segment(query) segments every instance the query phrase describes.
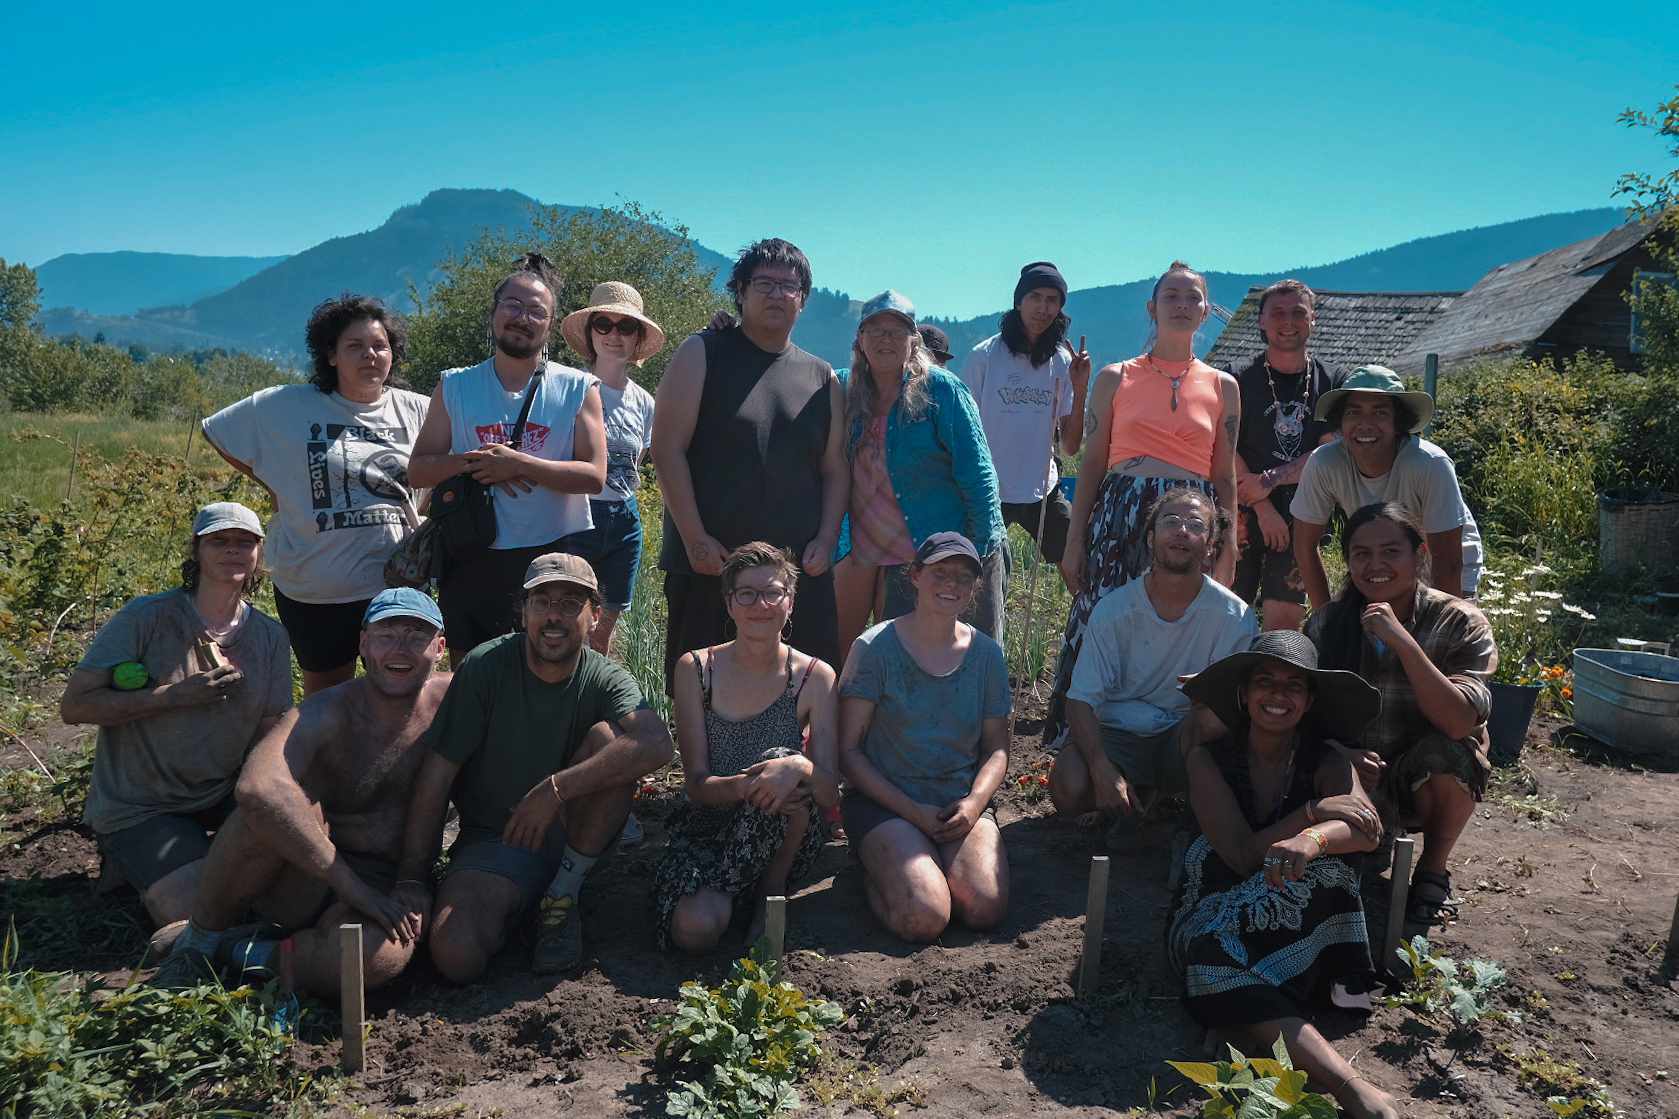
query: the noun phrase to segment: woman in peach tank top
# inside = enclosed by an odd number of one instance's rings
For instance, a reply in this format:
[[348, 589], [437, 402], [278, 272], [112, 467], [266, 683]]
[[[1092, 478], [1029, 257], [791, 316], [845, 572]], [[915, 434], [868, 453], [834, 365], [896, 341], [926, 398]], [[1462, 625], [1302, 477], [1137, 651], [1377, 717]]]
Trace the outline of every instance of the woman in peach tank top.
[[1236, 557], [1233, 521], [1225, 513], [1236, 508], [1234, 448], [1239, 421], [1239, 392], [1235, 378], [1196, 359], [1193, 340], [1208, 315], [1210, 302], [1204, 277], [1176, 260], [1156, 283], [1148, 308], [1155, 336], [1148, 353], [1103, 369], [1094, 383], [1086, 419], [1086, 452], [1076, 488], [1062, 570], [1073, 596], [1044, 733], [1045, 748], [1058, 749], [1066, 735], [1065, 698], [1086, 626], [1097, 603], [1110, 592], [1144, 573], [1152, 561], [1146, 526], [1150, 511], [1162, 491], [1190, 485], [1214, 497], [1220, 510], [1212, 575], [1227, 587], [1233, 580]]

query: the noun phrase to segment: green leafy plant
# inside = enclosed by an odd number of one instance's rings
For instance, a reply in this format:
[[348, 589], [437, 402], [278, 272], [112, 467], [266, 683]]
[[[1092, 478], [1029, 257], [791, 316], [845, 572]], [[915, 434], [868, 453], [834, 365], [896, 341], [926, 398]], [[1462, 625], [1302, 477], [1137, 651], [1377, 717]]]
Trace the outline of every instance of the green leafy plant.
[[1615, 1119], [1623, 1114], [1610, 1097], [1605, 1086], [1596, 1079], [1585, 1075], [1576, 1062], [1555, 1058], [1543, 1048], [1519, 1055], [1502, 1049], [1501, 1054], [1516, 1063], [1518, 1085], [1543, 1097], [1551, 1111], [1564, 1119], [1578, 1116], [1587, 1119]]
[[761, 959], [755, 949], [753, 956], [735, 961], [725, 982], [712, 988], [692, 981], [682, 985], [677, 1010], [655, 1022], [661, 1034], [655, 1051], [656, 1061], [678, 1078], [666, 1101], [666, 1114], [697, 1119], [745, 1119], [788, 1113], [800, 1105], [795, 1083], [823, 1056], [818, 1041], [822, 1032], [844, 1019], [843, 1010], [832, 1002], [810, 999], [790, 983], [777, 982], [778, 964]]
[[1328, 1095], [1306, 1091], [1307, 1073], [1294, 1068], [1281, 1037], [1274, 1043], [1272, 1058], [1250, 1058], [1229, 1046], [1230, 1061], [1190, 1062], [1171, 1061], [1165, 1062], [1198, 1086], [1209, 1098], [1200, 1111], [1204, 1119], [1335, 1119], [1336, 1105]]
[[1422, 1016], [1448, 1015], [1457, 1025], [1466, 1027], [1493, 1013], [1512, 1018], [1508, 1012], [1495, 1011], [1487, 1004], [1491, 993], [1507, 983], [1506, 973], [1497, 963], [1482, 959], [1472, 959], [1462, 966], [1451, 958], [1434, 952], [1425, 936], [1419, 935], [1400, 945], [1398, 955], [1411, 971], [1400, 994], [1386, 999], [1389, 1007], [1409, 1007]]
[[0, 1114], [49, 1117], [97, 1115], [110, 1119], [138, 1116], [188, 1116], [296, 1102], [315, 1093], [314, 1079], [296, 1074], [290, 1060], [291, 1036], [273, 1022], [273, 997], [247, 988], [229, 991], [213, 985], [179, 992], [138, 986], [116, 991], [69, 974], [16, 968], [17, 936], [9, 931], [0, 954]]

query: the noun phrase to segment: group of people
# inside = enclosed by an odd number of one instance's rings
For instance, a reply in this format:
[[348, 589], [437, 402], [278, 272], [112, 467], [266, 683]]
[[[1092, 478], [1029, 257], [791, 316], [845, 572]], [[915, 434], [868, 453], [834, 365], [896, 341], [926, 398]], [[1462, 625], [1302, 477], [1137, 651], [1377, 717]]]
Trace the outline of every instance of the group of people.
[[[635, 789], [672, 757], [672, 735], [610, 651], [614, 620], [631, 605], [642, 545], [637, 495], [649, 454], [662, 492], [666, 675], [685, 784], [651, 888], [657, 944], [704, 952], [805, 876], [837, 823], [862, 866], [870, 909], [898, 937], [929, 942], [953, 922], [989, 930], [1007, 917], [1009, 862], [991, 802], [1007, 771], [1012, 699], [1003, 641], [1010, 525], [1019, 525], [1073, 594], [1044, 735], [1056, 812], [1126, 832], [1168, 796], [1186, 796], [1195, 824], [1168, 939], [1196, 1018], [1254, 1041], [1280, 1037], [1355, 1115], [1395, 1114], [1305, 1020], [1320, 998], [1356, 1005], [1373, 974], [1355, 862], [1404, 827], [1423, 832], [1406, 924], [1420, 930], [1453, 911], [1447, 859], [1485, 785], [1492, 633], [1473, 596], [1480, 542], [1448, 457], [1421, 436], [1433, 403], [1381, 366], [1332, 371], [1310, 354], [1314, 293], [1296, 280], [1274, 283], [1259, 302], [1265, 351], [1226, 371], [1193, 354], [1211, 304], [1204, 276], [1177, 261], [1154, 284], [1147, 352], [1099, 371], [1070, 337], [1066, 281], [1050, 261], [1026, 264], [1000, 328], [951, 373], [948, 338], [891, 289], [863, 304], [849, 368], [836, 371], [791, 341], [813, 281], [805, 254], [775, 238], [743, 250], [727, 282], [736, 309], [678, 345], [654, 395], [629, 376], [666, 338], [630, 284], [605, 283], [562, 319], [560, 280], [540, 254], [527, 254], [495, 287], [487, 316], [493, 351], [481, 364], [444, 373], [430, 399], [400, 387], [404, 323], [377, 300], [347, 295], [320, 305], [308, 324], [311, 382], [267, 389], [204, 420], [206, 438], [274, 497], [270, 524], [231, 501], [198, 512], [178, 589], [133, 600], [102, 629], [68, 683], [62, 716], [101, 727], [87, 814], [110, 871], [135, 886], [160, 927], [161, 982], [279, 974], [308, 989], [334, 989], [339, 964], [326, 930], [352, 912], [379, 927], [366, 946], [369, 985], [398, 975], [422, 941], [446, 979], [474, 980], [522, 919], [534, 922], [533, 968], [563, 974], [584, 958], [578, 896], [590, 869], [631, 837]], [[449, 547], [436, 592], [384, 586], [386, 562], [429, 514], [458, 526], [489, 511], [478, 542]], [[1320, 554], [1326, 528], [1338, 519], [1347, 584], [1332, 598]], [[249, 604], [264, 570], [274, 581], [278, 623]], [[433, 873], [451, 803], [460, 825], [440, 880]], [[556, 328], [586, 369], [549, 360]], [[1057, 458], [1083, 454], [1069, 502]], [[301, 667], [303, 701], [292, 706], [289, 656]]]

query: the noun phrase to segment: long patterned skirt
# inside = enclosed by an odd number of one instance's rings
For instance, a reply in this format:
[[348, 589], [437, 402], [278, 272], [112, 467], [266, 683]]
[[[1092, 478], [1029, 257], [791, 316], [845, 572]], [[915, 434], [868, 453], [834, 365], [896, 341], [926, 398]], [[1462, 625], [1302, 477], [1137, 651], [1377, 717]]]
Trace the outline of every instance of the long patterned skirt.
[[1066, 696], [1087, 623], [1094, 608], [1107, 594], [1144, 573], [1151, 564], [1146, 527], [1150, 512], [1160, 495], [1173, 487], [1193, 487], [1213, 498], [1213, 488], [1208, 481], [1152, 476], [1135, 476], [1111, 472], [1103, 479], [1086, 531], [1087, 549], [1082, 588], [1070, 608], [1043, 735], [1044, 749], [1058, 752], [1067, 734], [1065, 711]]
[[1186, 1009], [1203, 1027], [1237, 1026], [1301, 1015], [1338, 980], [1354, 990], [1365, 990], [1373, 971], [1359, 887], [1359, 871], [1352, 861], [1335, 856], [1313, 859], [1302, 878], [1273, 889], [1260, 871], [1242, 879], [1221, 860], [1203, 834], [1186, 851], [1181, 891], [1167, 935], [1169, 960], [1186, 979]]

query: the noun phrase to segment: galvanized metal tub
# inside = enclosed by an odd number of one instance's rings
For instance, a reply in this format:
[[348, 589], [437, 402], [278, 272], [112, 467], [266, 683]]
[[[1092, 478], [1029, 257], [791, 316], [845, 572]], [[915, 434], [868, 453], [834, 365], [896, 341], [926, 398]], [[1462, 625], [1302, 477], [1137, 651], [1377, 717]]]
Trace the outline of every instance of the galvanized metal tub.
[[1581, 730], [1618, 751], [1645, 760], [1679, 767], [1679, 658], [1647, 652], [1581, 648], [1573, 651], [1574, 722]]

